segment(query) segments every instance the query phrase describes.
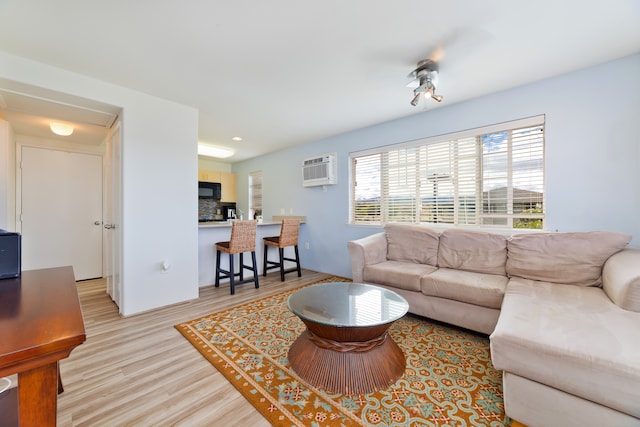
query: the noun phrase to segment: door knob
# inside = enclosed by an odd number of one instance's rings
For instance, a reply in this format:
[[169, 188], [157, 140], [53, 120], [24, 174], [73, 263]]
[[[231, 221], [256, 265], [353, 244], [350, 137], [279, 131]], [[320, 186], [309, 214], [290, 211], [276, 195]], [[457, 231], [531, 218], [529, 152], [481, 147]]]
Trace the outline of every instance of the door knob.
[[98, 226], [102, 224], [102, 222], [100, 221], [96, 221], [95, 220], [94, 225]]
[[105, 224], [104, 227], [106, 229], [111, 229], [115, 228], [115, 226], [111, 224]]

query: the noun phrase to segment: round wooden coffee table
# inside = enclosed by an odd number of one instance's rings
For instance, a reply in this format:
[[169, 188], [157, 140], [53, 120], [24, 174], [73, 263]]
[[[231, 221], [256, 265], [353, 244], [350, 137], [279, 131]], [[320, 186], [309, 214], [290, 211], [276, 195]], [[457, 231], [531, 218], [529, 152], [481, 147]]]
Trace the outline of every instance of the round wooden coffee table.
[[404, 298], [392, 291], [372, 285], [344, 282], [318, 284], [303, 288], [290, 295], [287, 301], [288, 308], [304, 322], [307, 328], [292, 345], [288, 353], [288, 360], [293, 370], [303, 379], [313, 386], [335, 393], [362, 394], [389, 387], [404, 373], [406, 362], [404, 354], [388, 333], [390, 325], [408, 312], [408, 303]]

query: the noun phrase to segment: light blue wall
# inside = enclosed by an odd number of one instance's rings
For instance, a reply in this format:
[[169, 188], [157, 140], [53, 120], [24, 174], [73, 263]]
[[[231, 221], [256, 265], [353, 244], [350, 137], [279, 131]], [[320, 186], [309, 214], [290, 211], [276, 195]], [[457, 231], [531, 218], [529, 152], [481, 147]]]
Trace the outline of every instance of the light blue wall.
[[[263, 205], [265, 218], [280, 214], [281, 207], [288, 214], [307, 215], [307, 224], [301, 228], [300, 241], [301, 259], [304, 268], [351, 277], [347, 242], [379, 231], [381, 227], [348, 226], [349, 181], [348, 158], [350, 152], [443, 134], [541, 114], [546, 115], [546, 226], [548, 230], [570, 231], [613, 230], [633, 235], [632, 246], [640, 246], [640, 107], [640, 54], [630, 57], [469, 101], [423, 112], [401, 119], [350, 132], [232, 165], [238, 177], [238, 201], [241, 209], [247, 210], [247, 174], [259, 170], [263, 172]], [[326, 192], [320, 187], [302, 188], [301, 162], [304, 158], [329, 152], [338, 152], [338, 185], [326, 186]], [[309, 242], [310, 248], [305, 250], [304, 243]]]

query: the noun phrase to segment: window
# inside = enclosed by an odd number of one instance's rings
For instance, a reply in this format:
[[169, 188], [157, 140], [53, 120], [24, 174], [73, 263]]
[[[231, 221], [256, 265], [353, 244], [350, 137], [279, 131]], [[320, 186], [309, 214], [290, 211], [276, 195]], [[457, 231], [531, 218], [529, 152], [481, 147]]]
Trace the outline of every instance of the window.
[[249, 219], [255, 219], [259, 216], [262, 216], [262, 172], [258, 171], [249, 174], [248, 185], [249, 183]]
[[387, 222], [401, 222], [543, 229], [544, 214], [544, 117], [540, 116], [463, 132], [351, 154], [351, 224], [383, 224]]

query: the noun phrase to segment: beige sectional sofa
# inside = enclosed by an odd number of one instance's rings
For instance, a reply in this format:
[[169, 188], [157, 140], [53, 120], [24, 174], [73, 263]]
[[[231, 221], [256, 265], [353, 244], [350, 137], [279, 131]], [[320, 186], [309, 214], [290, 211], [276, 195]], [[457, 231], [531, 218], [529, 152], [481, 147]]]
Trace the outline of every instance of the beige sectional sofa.
[[640, 426], [640, 249], [627, 248], [630, 236], [613, 232], [501, 234], [454, 229], [440, 231], [424, 226], [408, 224], [388, 224], [382, 232], [348, 243], [353, 281], [377, 284], [393, 290], [407, 298], [412, 313], [490, 335], [492, 360], [495, 367], [503, 372], [505, 409], [508, 416], [530, 426]]

